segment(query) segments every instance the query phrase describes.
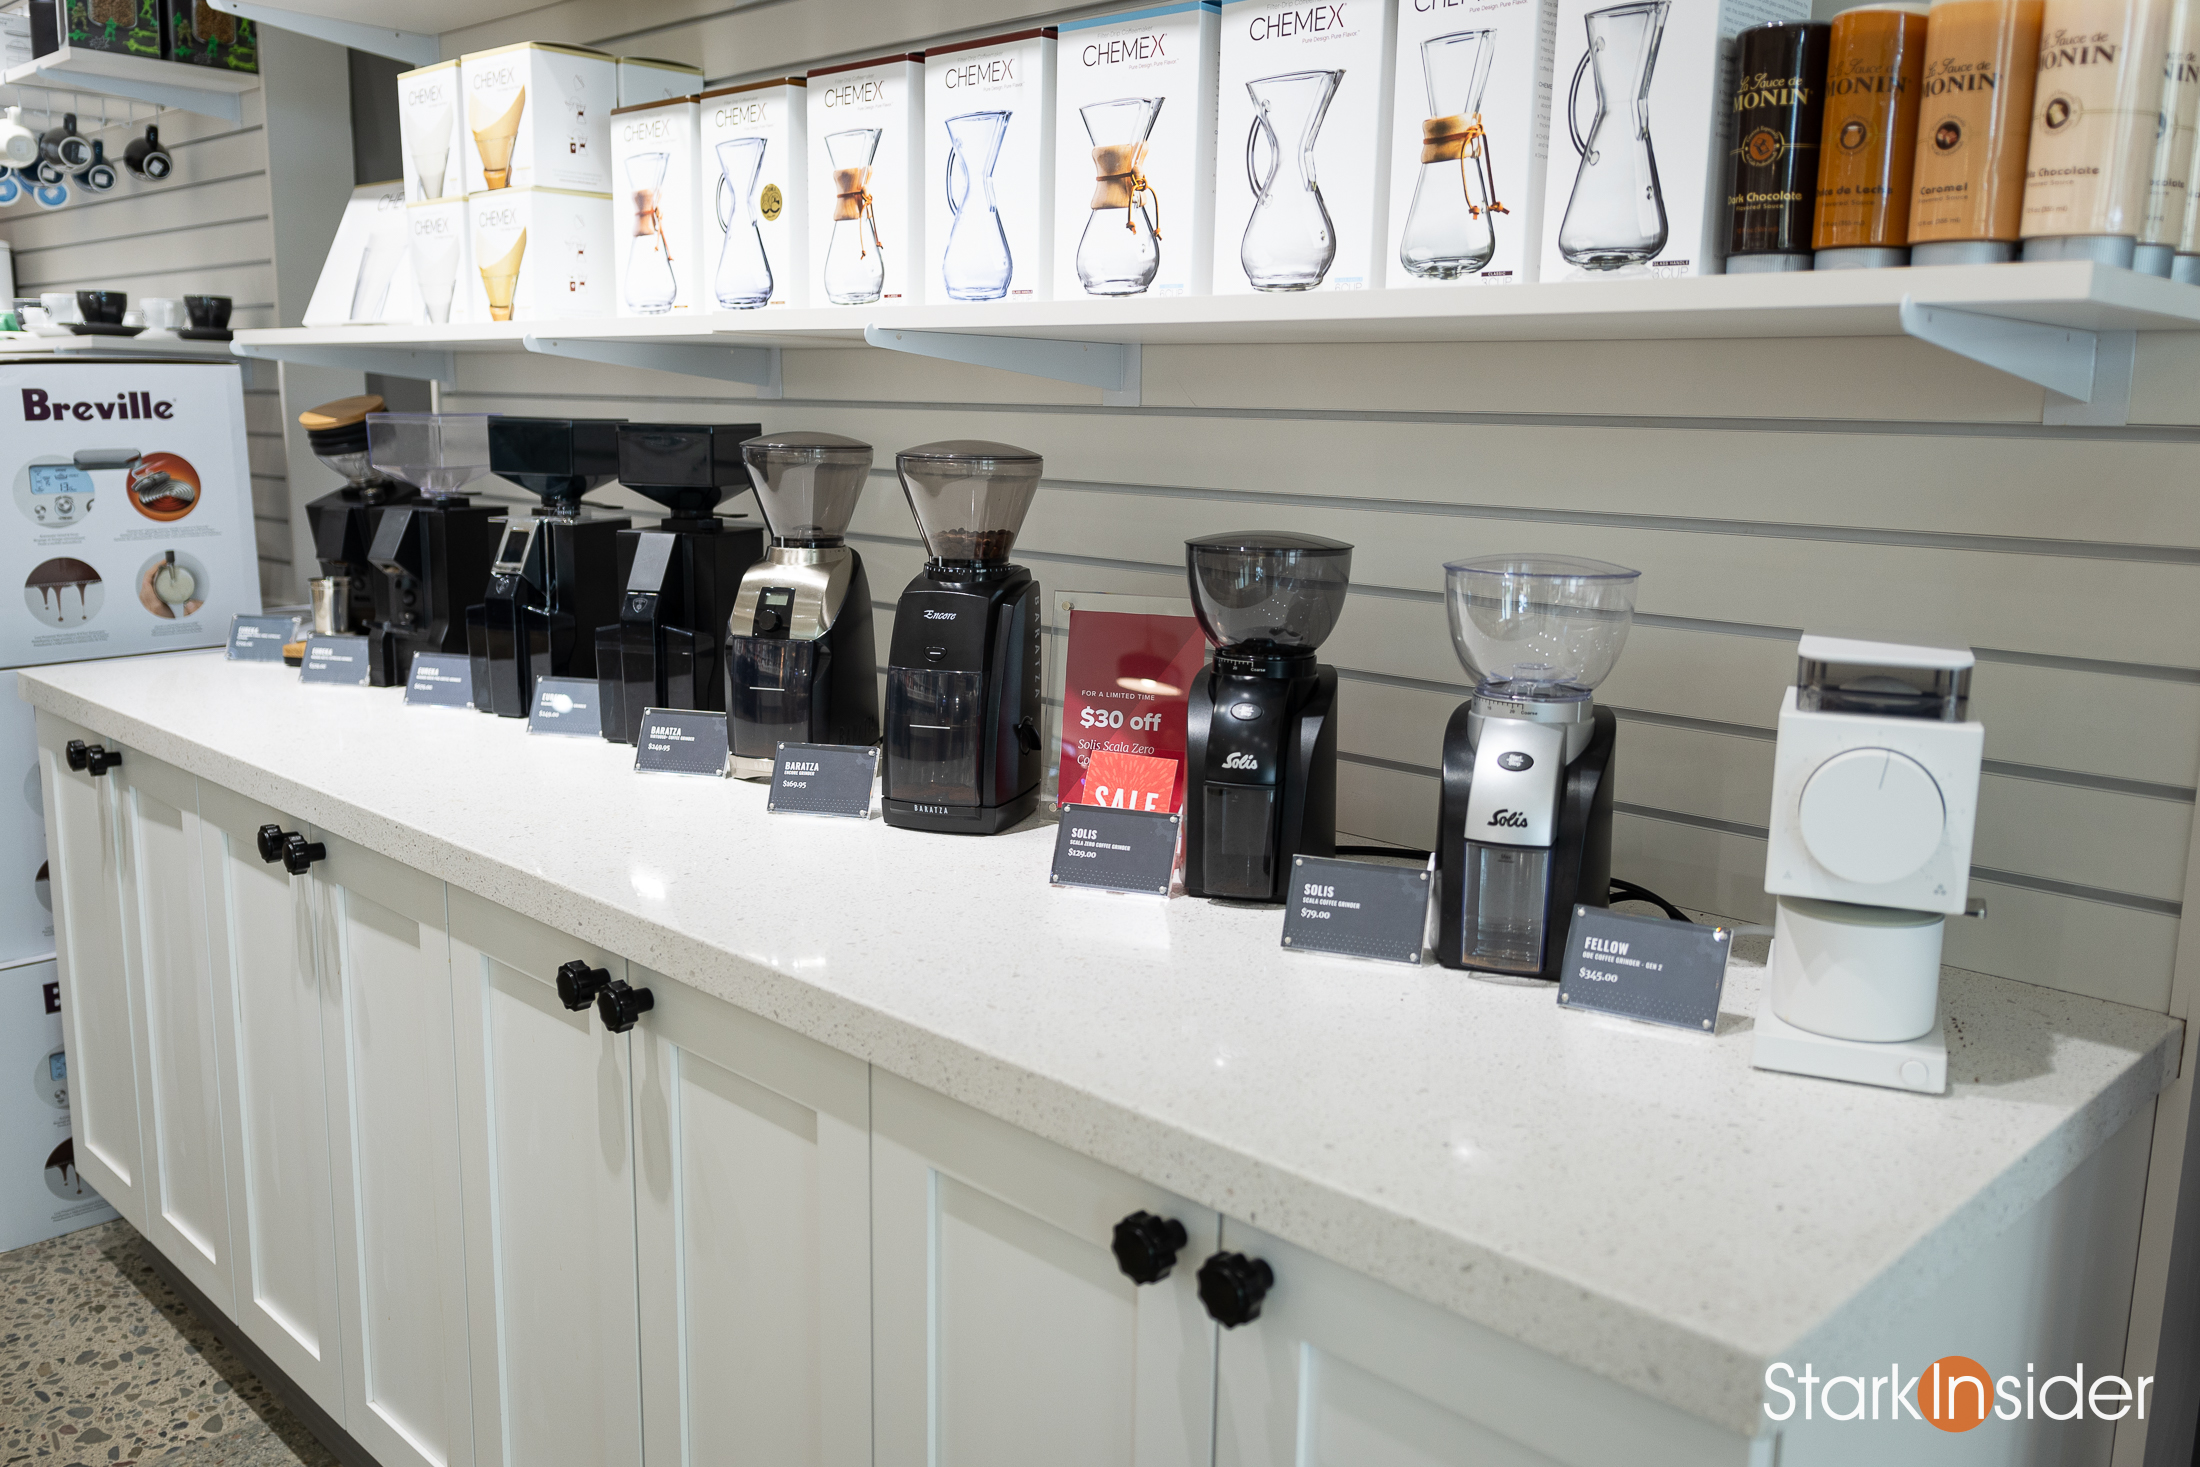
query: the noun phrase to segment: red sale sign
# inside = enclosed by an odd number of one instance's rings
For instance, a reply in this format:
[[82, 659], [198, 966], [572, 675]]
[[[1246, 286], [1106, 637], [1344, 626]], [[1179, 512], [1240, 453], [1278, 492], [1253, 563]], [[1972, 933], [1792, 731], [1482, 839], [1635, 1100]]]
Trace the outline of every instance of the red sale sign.
[[[1174, 813], [1181, 809], [1185, 785], [1186, 710], [1190, 687], [1205, 665], [1206, 642], [1193, 617], [1073, 610], [1069, 614], [1058, 788], [1060, 804], [1089, 803]], [[1174, 765], [1165, 781], [1155, 766], [1161, 760]], [[1136, 756], [1135, 761], [1100, 761], [1100, 755]], [[1147, 794], [1159, 794], [1155, 803], [1147, 803]]]

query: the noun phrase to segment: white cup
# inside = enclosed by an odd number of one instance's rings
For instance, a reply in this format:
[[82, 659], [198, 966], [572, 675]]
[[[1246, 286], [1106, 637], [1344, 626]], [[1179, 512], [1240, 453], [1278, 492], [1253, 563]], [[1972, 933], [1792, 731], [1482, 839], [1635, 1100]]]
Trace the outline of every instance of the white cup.
[[0, 163], [10, 167], [27, 167], [36, 163], [40, 152], [38, 133], [21, 123], [19, 107], [10, 107], [0, 114]]
[[178, 298], [141, 298], [137, 308], [143, 313], [144, 324], [150, 329], [158, 331], [174, 331], [183, 319], [182, 305]]
[[40, 299], [42, 305], [54, 323], [63, 325], [80, 324], [82, 320], [73, 292], [47, 292], [41, 294]]

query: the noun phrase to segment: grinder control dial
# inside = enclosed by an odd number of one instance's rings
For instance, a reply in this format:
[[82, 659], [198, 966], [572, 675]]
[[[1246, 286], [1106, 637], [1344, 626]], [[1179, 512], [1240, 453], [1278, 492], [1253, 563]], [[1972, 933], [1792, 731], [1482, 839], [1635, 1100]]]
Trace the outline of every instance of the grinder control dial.
[[1946, 826], [1946, 805], [1936, 781], [1919, 762], [1888, 748], [1849, 749], [1824, 762], [1810, 777], [1800, 798], [1799, 831], [1812, 857], [1836, 877], [1862, 885], [1882, 885], [1909, 877], [1927, 862], [1942, 843]]

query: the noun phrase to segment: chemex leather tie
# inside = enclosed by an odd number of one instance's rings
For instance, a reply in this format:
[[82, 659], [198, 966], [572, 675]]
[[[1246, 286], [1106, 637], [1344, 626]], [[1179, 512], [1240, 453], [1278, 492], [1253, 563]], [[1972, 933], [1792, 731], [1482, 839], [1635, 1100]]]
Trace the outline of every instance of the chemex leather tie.
[[[1471, 116], [1459, 115], [1426, 118], [1423, 122], [1421, 160], [1423, 164], [1460, 159], [1462, 188], [1472, 217], [1479, 218], [1485, 209], [1492, 214], [1511, 212], [1497, 200], [1489, 152], [1487, 131], [1478, 112]], [[1484, 195], [1490, 201], [1486, 206], [1477, 204], [1467, 171], [1469, 158], [1474, 159], [1482, 182]]]
[[[870, 227], [870, 237], [883, 245], [876, 222], [873, 196], [867, 189], [872, 170], [868, 167], [834, 169], [836, 200], [833, 218], [835, 222], [860, 219], [866, 220]], [[859, 236], [859, 258], [867, 257], [869, 241]]]
[[1091, 149], [1096, 171], [1096, 186], [1090, 208], [1095, 211], [1118, 208], [1126, 210], [1126, 230], [1136, 230], [1135, 213], [1140, 194], [1146, 197], [1153, 239], [1161, 240], [1158, 195], [1141, 169], [1149, 144], [1139, 143], [1101, 146]]

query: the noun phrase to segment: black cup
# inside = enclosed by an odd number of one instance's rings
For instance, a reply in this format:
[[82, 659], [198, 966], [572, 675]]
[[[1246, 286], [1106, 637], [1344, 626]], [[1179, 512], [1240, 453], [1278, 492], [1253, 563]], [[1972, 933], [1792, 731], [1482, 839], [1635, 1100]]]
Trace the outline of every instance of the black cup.
[[231, 297], [208, 295], [187, 295], [182, 298], [191, 328], [203, 330], [221, 330], [228, 328], [233, 302]]
[[78, 290], [76, 294], [77, 305], [85, 323], [120, 325], [126, 309], [128, 296], [126, 292], [106, 290]]

